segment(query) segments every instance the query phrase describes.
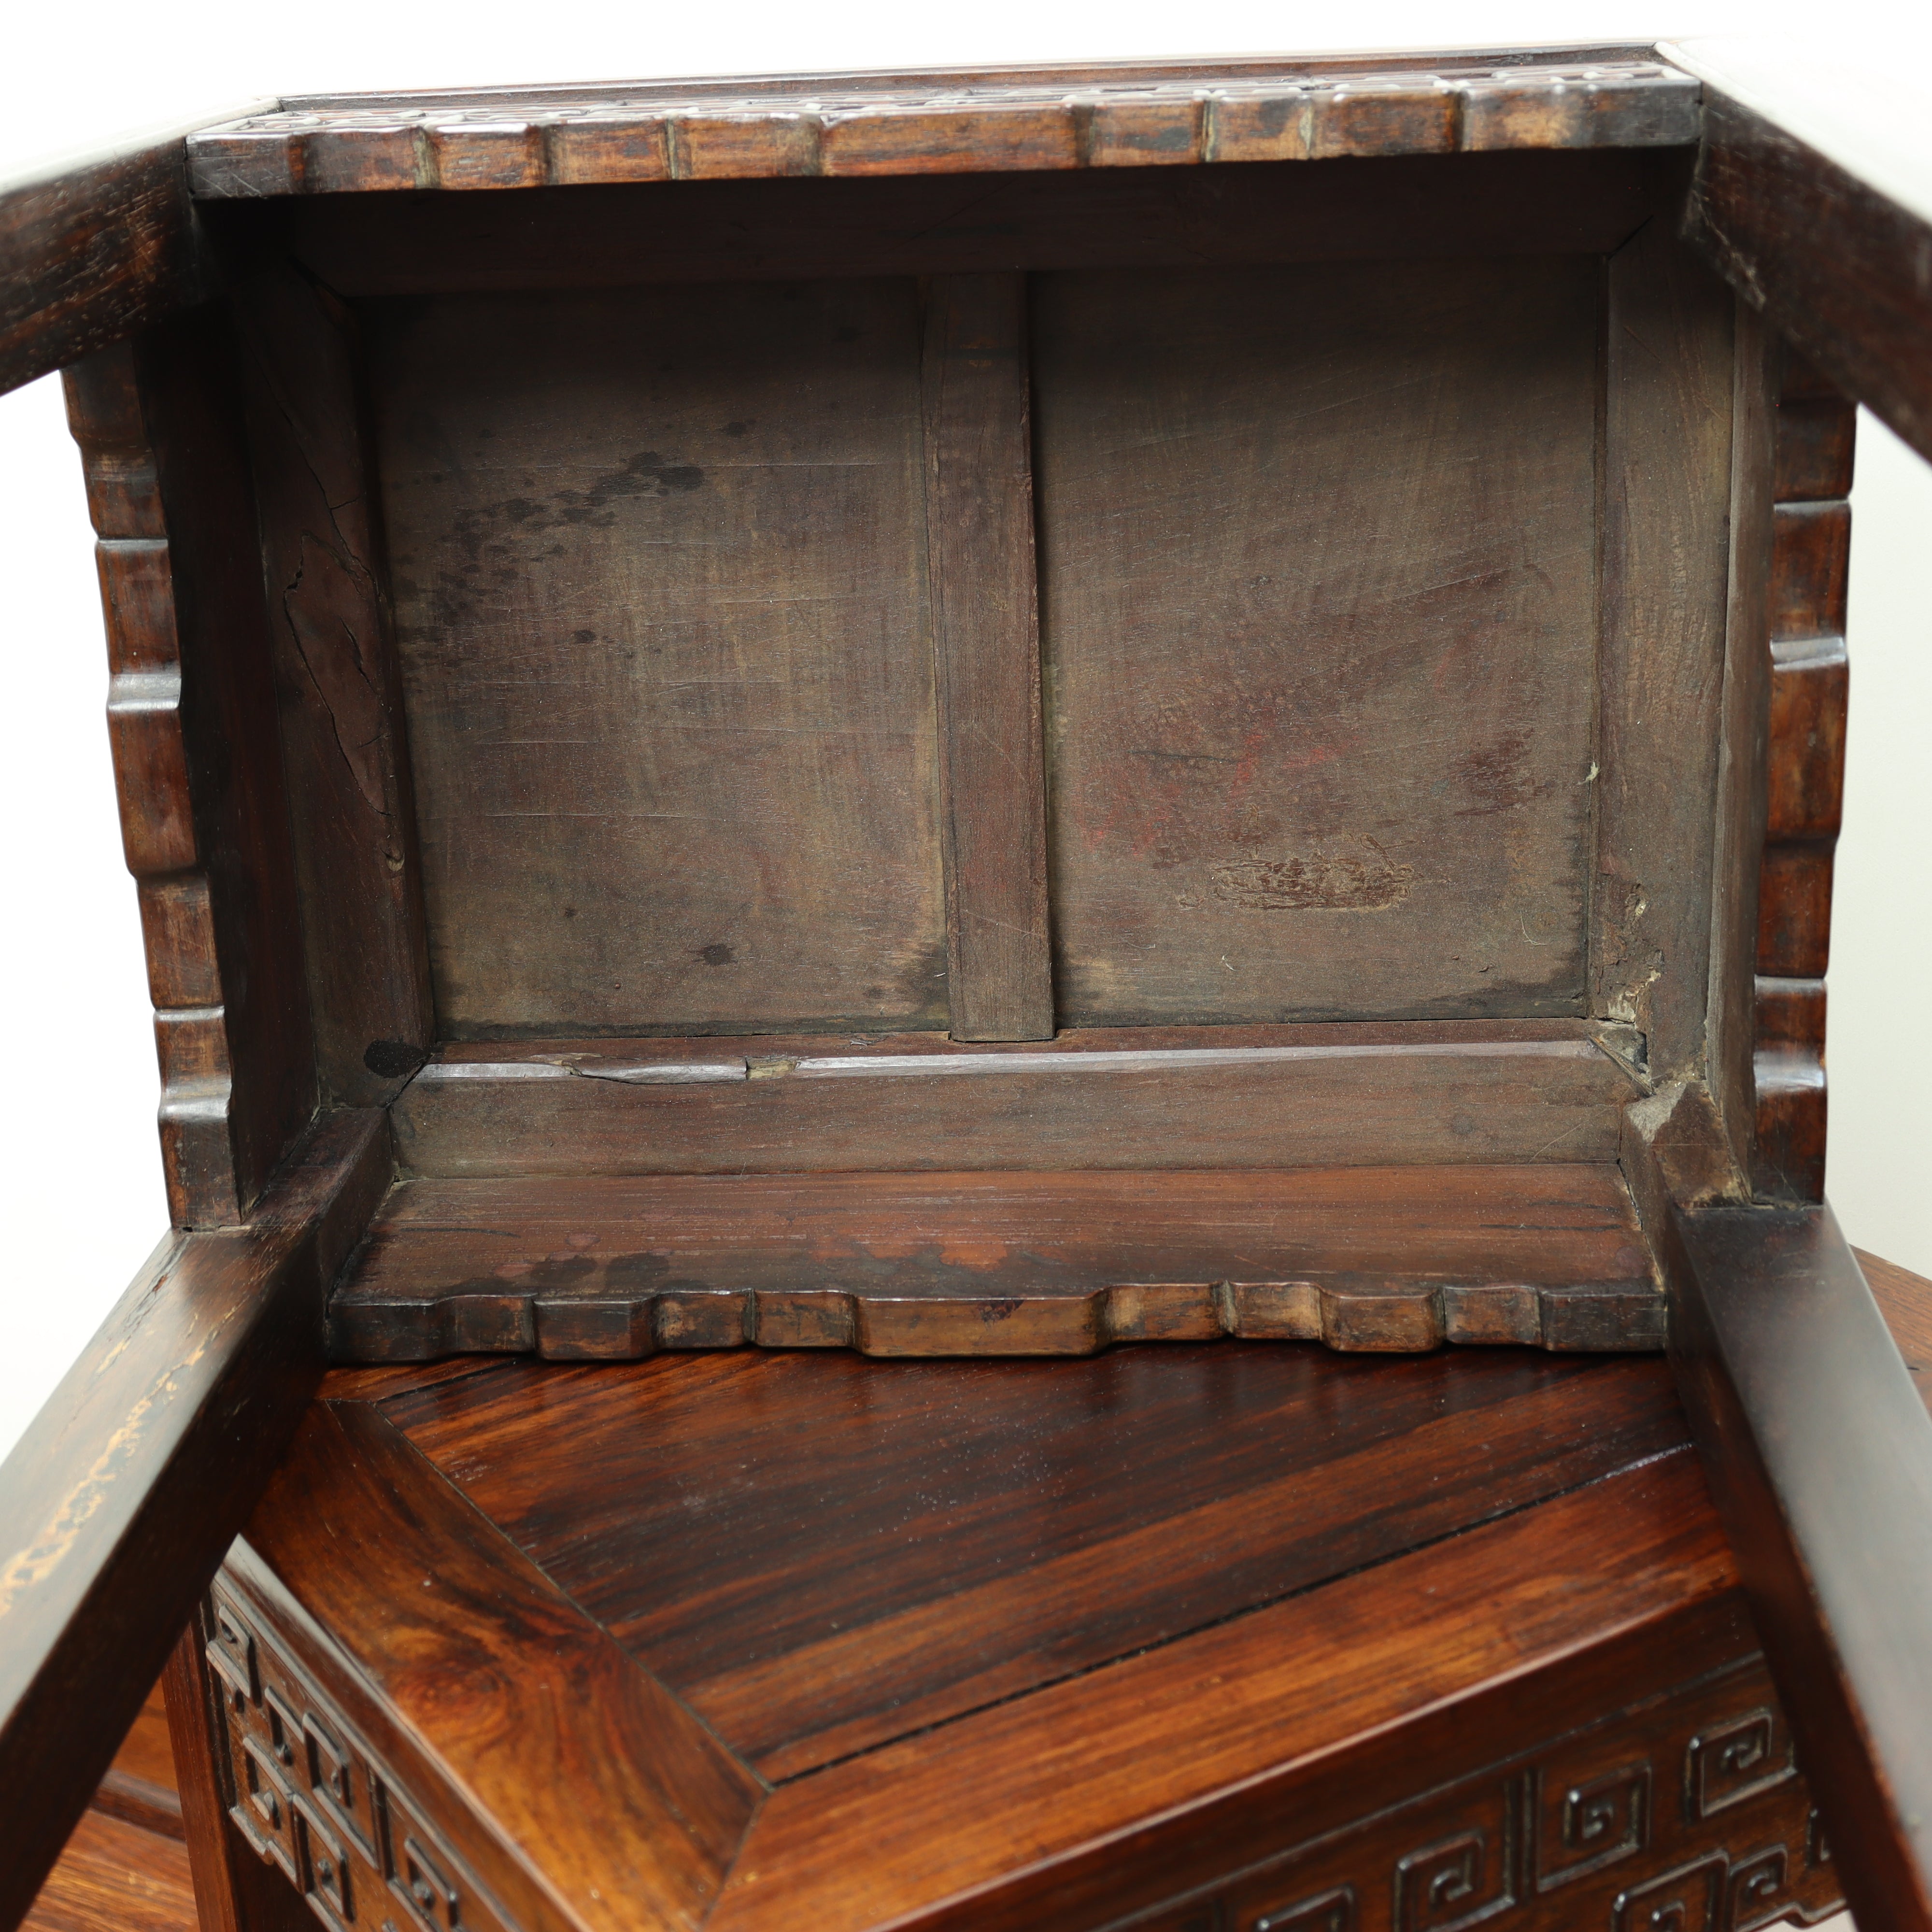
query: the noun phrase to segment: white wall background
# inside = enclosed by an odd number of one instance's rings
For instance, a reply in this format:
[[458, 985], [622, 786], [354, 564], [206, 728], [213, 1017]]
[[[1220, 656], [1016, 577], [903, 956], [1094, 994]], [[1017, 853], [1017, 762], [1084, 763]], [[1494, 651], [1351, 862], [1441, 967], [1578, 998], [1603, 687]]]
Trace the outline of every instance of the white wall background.
[[[190, 10], [99, 0], [86, 9], [16, 8], [8, 26], [9, 82], [0, 177], [34, 158], [95, 145], [123, 130], [281, 92], [1144, 55], [1465, 46], [1747, 34], [1761, 86], [1780, 106], [1850, 102], [1837, 128], [1850, 145], [1892, 129], [1891, 164], [1932, 174], [1932, 106], [1902, 91], [1932, 68], [1878, 0], [1835, 7], [1826, 45], [1810, 0], [1376, 0], [1343, 8], [1292, 0], [979, 0], [970, 8], [740, 0], [729, 8], [470, 0], [461, 8], [409, 0], [334, 0], [323, 26], [306, 10], [256, 0], [208, 0]], [[8, 1101], [0, 1115], [7, 1270], [0, 1280], [0, 1454], [10, 1445], [149, 1250], [166, 1220], [152, 1121], [156, 1084], [134, 893], [121, 862], [104, 724], [104, 655], [80, 472], [51, 379], [0, 400], [0, 631], [10, 682], [0, 760], [0, 822], [9, 829], [8, 940], [0, 949], [0, 1008], [8, 1025]], [[1852, 599], [1852, 776], [1834, 914], [1831, 1030], [1832, 1195], [1853, 1241], [1932, 1274], [1932, 1034], [1918, 1017], [1932, 935], [1932, 472], [1874, 424], [1862, 426]]]

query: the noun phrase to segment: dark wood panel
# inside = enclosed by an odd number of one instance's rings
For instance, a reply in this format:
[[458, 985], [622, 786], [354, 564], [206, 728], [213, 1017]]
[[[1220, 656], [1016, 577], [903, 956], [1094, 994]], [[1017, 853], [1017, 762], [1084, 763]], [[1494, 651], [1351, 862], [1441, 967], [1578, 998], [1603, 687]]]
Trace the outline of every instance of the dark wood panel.
[[912, 283], [803, 284], [777, 297], [734, 289], [390, 307], [376, 320], [374, 370], [438, 1014], [446, 1033], [730, 1031], [945, 1023], [946, 977], [930, 650], [926, 641], [918, 314]]
[[1714, 850], [1708, 1084], [1723, 1129], [1730, 1163], [1739, 1177], [1751, 1173], [1756, 1127], [1755, 990], [1758, 916], [1757, 881], [1766, 816], [1766, 772], [1772, 676], [1766, 604], [1772, 550], [1774, 472], [1780, 441], [1776, 382], [1778, 352], [1754, 308], [1739, 298], [1735, 305], [1728, 581]]
[[1675, 1214], [1666, 1252], [1674, 1294], [1671, 1348], [1681, 1390], [1772, 1666], [1812, 1776], [1851, 1908], [1862, 1923], [1915, 1928], [1932, 1925], [1932, 1667], [1922, 1606], [1932, 1595], [1932, 1424], [1828, 1208], [1714, 1208]]
[[1330, 62], [1324, 71], [1241, 63], [1180, 78], [1138, 64], [1093, 70], [1088, 88], [1076, 92], [1036, 68], [889, 82], [877, 75], [737, 84], [701, 83], [687, 96], [677, 84], [502, 97], [490, 106], [367, 97], [356, 106], [314, 103], [232, 122], [196, 137], [192, 148], [196, 193], [209, 198], [322, 192], [527, 188], [550, 183], [683, 180], [720, 176], [944, 173], [1688, 142], [1696, 136], [1698, 83], [1644, 51], [1606, 62], [1557, 53], [1550, 64], [1501, 68], [1452, 56], [1442, 73], [1398, 60], [1390, 70]]
[[1925, 220], [1735, 99], [1710, 88], [1689, 214], [1692, 232], [1710, 259], [1764, 310], [1771, 322], [1850, 398], [1870, 407], [1922, 454], [1932, 459], [1932, 374], [1922, 348], [1932, 327], [1932, 239]]
[[435, 1034], [399, 670], [389, 622], [374, 479], [365, 448], [354, 322], [340, 305], [291, 270], [254, 278], [236, 302], [245, 362], [248, 413], [297, 875], [303, 907], [304, 952], [320, 1082], [326, 1100], [356, 1106], [385, 1103], [428, 1052]]
[[[224, 1549], [259, 1494], [321, 1374], [324, 1294], [388, 1181], [387, 1142], [380, 1114], [338, 1114], [322, 1124], [266, 1196], [250, 1228], [172, 1237], [158, 1249], [0, 1469], [0, 1607], [8, 1637], [0, 1650], [0, 1806], [16, 1853], [0, 1862], [0, 1923], [17, 1918], [91, 1796]], [[84, 1699], [93, 1721], [76, 1724], [73, 1713]]]
[[203, 280], [186, 178], [185, 128], [87, 158], [39, 169], [0, 190], [0, 252], [6, 266], [0, 280], [0, 393], [82, 358], [200, 298]]
[[[1626, 1634], [1646, 1632], [1652, 1664], [1672, 1643], [1678, 1672], [1750, 1649], [1726, 1606], [1736, 1576], [1693, 1464], [1681, 1454], [1169, 1644], [998, 1705], [782, 1786], [761, 1810], [712, 1923], [722, 1930], [802, 1922], [833, 1932], [881, 1924], [1034, 1926], [1107, 1922], [1160, 1889], [1172, 1894], [1252, 1858], [1256, 1847], [1348, 1822], [1362, 1790], [1426, 1788], [1466, 1757], [1473, 1731], [1492, 1738], [1527, 1720], [1544, 1736]], [[1618, 1691], [1596, 1678], [1592, 1718], [1630, 1694], [1634, 1651], [1624, 1651]], [[1713, 1641], [1708, 1617], [1731, 1633]], [[1579, 1670], [1580, 1650], [1603, 1647]]]
[[440, 1177], [808, 1171], [1185, 1167], [1603, 1160], [1615, 1154], [1619, 1108], [1639, 1090], [1628, 1071], [1576, 1027], [1521, 1022], [1455, 1032], [1454, 1024], [1242, 1030], [1220, 1046], [1215, 1029], [1073, 1030], [1038, 1048], [952, 1052], [943, 1036], [624, 1042], [604, 1057], [578, 1042], [536, 1042], [534, 1058], [453, 1057], [427, 1066], [398, 1099], [393, 1112], [400, 1160], [412, 1174]]
[[[672, 1923], [696, 1923], [714, 1898], [760, 1792], [758, 1784], [698, 1721], [517, 1552], [368, 1405], [317, 1404], [310, 1412], [224, 1573], [245, 1616], [271, 1616], [289, 1642], [289, 1662], [309, 1682], [333, 1687], [344, 1717], [388, 1768], [390, 1790], [433, 1812], [442, 1832], [517, 1924], [577, 1923], [600, 1932], [634, 1925], [640, 1912]], [[449, 1694], [457, 1684], [487, 1688], [484, 1695]]]
[[1062, 1016], [1073, 1024], [1581, 1012], [1591, 765], [1597, 278], [1590, 263], [1334, 266], [1316, 304], [1294, 271], [1045, 277], [1036, 284], [1035, 384], [1052, 781], [1056, 987]]
[[[1090, 1363], [868, 1365], [847, 1358], [708, 1358], [581, 1370], [519, 1366], [389, 1399], [385, 1411], [543, 1570], [770, 1779], [785, 1778], [1156, 1644], [1580, 1485], [1682, 1444], [1684, 1429], [1661, 1364], [1633, 1358], [1582, 1367], [1516, 1352], [1372, 1364], [1235, 1345], [1118, 1355]], [[1455, 1482], [1417, 1481], [1423, 1469], [1456, 1469]]]
[[209, 202], [202, 213], [211, 230], [236, 243], [293, 253], [328, 285], [353, 297], [544, 286], [562, 289], [824, 275], [981, 273], [1078, 266], [1190, 267], [1216, 263], [1603, 254], [1619, 247], [1681, 182], [1675, 157], [1628, 152], [1466, 154], [1450, 169], [1426, 158], [1362, 160], [1343, 170], [1254, 164], [989, 176], [686, 183], [664, 195], [596, 185], [472, 194], [454, 207], [434, 194], [321, 196], [261, 203]]
[[538, 1354], [553, 1360], [631, 1359], [664, 1348], [854, 1347], [872, 1355], [1089, 1354], [1119, 1341], [1318, 1340], [1342, 1350], [1429, 1349], [1445, 1341], [1588, 1349], [1661, 1346], [1663, 1312], [1630, 1200], [1616, 1167], [1551, 1166], [1114, 1174], [668, 1177], [656, 1180], [408, 1183], [393, 1194], [331, 1310], [332, 1351], [339, 1361], [406, 1361], [469, 1350]]
[[1595, 873], [1591, 904], [1592, 1012], [1636, 1028], [1650, 1072], [1660, 1081], [1700, 1074], [1706, 1052], [1713, 902], [1713, 826], [1717, 823], [1733, 466], [1734, 302], [1726, 290], [1658, 218], [1611, 259], [1608, 270], [1600, 676]]
[[152, 1690], [122, 1742], [92, 1802], [94, 1808], [147, 1831], [180, 1839], [184, 1835], [176, 1769], [161, 1685], [158, 1683]]
[[1048, 927], [1045, 790], [1024, 281], [1018, 276], [939, 278], [927, 290], [922, 386], [926, 422], [927, 550], [940, 736], [940, 797], [946, 876], [950, 1033], [961, 1040], [1050, 1040], [1055, 1029]]

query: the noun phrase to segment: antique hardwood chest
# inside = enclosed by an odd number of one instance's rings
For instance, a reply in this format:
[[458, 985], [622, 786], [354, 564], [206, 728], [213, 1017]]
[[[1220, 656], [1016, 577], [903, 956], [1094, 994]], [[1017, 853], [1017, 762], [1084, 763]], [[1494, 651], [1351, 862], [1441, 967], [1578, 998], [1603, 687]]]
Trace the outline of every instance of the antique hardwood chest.
[[[0, 1775], [30, 1837], [0, 1899], [18, 1913], [106, 1754], [62, 1734], [62, 1692], [91, 1670], [124, 1718], [175, 1636], [170, 1703], [205, 1925], [410, 1928], [1136, 1927], [1162, 1932], [1448, 1932], [1475, 1924], [1733, 1931], [1856, 1904], [1866, 1926], [1930, 1927], [1932, 1428], [1822, 1198], [1824, 948], [1844, 752], [1844, 592], [1854, 399], [1925, 437], [1924, 225], [1646, 47], [1492, 54], [289, 100], [17, 190], [8, 379], [63, 364], [100, 544], [122, 819], [149, 946], [173, 1236], [14, 1460]], [[1858, 237], [1859, 300], [1815, 273], [1826, 233]]]

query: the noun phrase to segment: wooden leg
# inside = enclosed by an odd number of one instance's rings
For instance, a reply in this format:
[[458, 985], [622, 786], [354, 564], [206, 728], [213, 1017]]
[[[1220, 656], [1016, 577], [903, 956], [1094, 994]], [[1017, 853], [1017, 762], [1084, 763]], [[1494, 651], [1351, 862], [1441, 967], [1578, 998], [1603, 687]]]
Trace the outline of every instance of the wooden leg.
[[313, 1922], [302, 1899], [279, 1870], [263, 1863], [230, 1822], [215, 1726], [221, 1723], [220, 1690], [206, 1661], [202, 1608], [199, 1605], [170, 1655], [163, 1679], [196, 1906], [202, 1932], [313, 1932]]

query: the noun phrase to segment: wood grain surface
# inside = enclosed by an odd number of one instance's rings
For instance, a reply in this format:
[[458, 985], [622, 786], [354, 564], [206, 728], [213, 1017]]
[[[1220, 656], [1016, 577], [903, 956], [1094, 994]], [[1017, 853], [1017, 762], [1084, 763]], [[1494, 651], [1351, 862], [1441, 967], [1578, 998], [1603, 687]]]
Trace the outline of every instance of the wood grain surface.
[[440, 1025], [455, 1036], [555, 1031], [736, 1031], [946, 1024], [946, 949], [936, 807], [932, 656], [926, 637], [919, 324], [914, 284], [853, 280], [802, 284], [784, 296], [727, 288], [538, 301], [494, 298], [386, 309], [372, 320], [373, 374]]
[[1663, 1313], [1630, 1201], [1614, 1166], [1529, 1168], [1309, 1169], [1298, 1172], [712, 1176], [623, 1180], [412, 1181], [392, 1194], [331, 1308], [332, 1351], [340, 1361], [405, 1361], [476, 1349], [572, 1360], [634, 1358], [663, 1348], [853, 1347], [874, 1355], [1089, 1354], [1118, 1341], [1317, 1339], [1341, 1349], [1430, 1348], [1445, 1340], [1588, 1348], [1659, 1346]]
[[[307, 1672], [351, 1680], [358, 1694], [347, 1714], [420, 1804], [436, 1804], [442, 1828], [516, 1922], [628, 1929], [644, 1911], [672, 1924], [695, 1924], [708, 1909], [760, 1794], [759, 1784], [674, 1697], [644, 1674], [366, 1404], [316, 1405], [230, 1560], [229, 1573], [258, 1612], [265, 1603], [300, 1621], [296, 1660]], [[494, 1695], [467, 1698], [456, 1687], [486, 1675]], [[318, 1564], [336, 1581], [318, 1594]], [[338, 1552], [352, 1544], [358, 1555], [345, 1567]]]
[[298, 884], [305, 910], [303, 940], [319, 1082], [328, 1102], [352, 1106], [385, 1104], [429, 1050], [435, 1031], [400, 676], [390, 623], [381, 532], [368, 448], [356, 323], [344, 305], [286, 268], [249, 278], [235, 302], [246, 374], [248, 417]]
[[1932, 261], [1925, 220], [1738, 100], [1713, 88], [1709, 90], [1694, 188], [1688, 210], [1690, 232], [1715, 265], [1764, 310], [1769, 321], [1854, 400], [1867, 404], [1922, 454], [1932, 459], [1932, 377], [1922, 348], [1932, 322]]
[[446, 1052], [406, 1088], [392, 1109], [400, 1161], [411, 1174], [440, 1178], [848, 1171], [1185, 1168], [1602, 1161], [1615, 1156], [1619, 1108], [1640, 1090], [1630, 1073], [1576, 1023], [1522, 1022], [1479, 1028], [1448, 1022], [1384, 1027], [1072, 1030], [1035, 1048], [955, 1048], [942, 1035], [587, 1042], [580, 1038]]
[[1611, 252], [1681, 190], [1682, 168], [1670, 151], [1609, 150], [1464, 154], [1448, 170], [1428, 158], [1366, 160], [1335, 171], [1243, 164], [1214, 167], [1079, 170], [1070, 173], [693, 182], [670, 194], [638, 194], [622, 186], [536, 189], [469, 198], [456, 222], [436, 196], [334, 195], [202, 203], [202, 218], [226, 239], [293, 257], [347, 298], [539, 288], [573, 289], [819, 277], [834, 258], [853, 274], [949, 274], [1072, 268], [1191, 267], [1243, 263], [1597, 254]]
[[1054, 1034], [1048, 911], [1025, 286], [1020, 276], [938, 278], [928, 286], [922, 380], [926, 427], [927, 566], [934, 647], [941, 823], [946, 868], [949, 1016], [952, 1036], [962, 1040], [1046, 1040]]
[[1051, 742], [1056, 984], [1062, 1018], [1076, 1025], [1581, 1012], [1591, 761], [1597, 286], [1589, 264], [1553, 262], [1333, 267], [1312, 306], [1293, 270], [1042, 277], [1036, 291], [1036, 375], [1043, 621]]
[[[1128, 1353], [1089, 1364], [867, 1364], [849, 1358], [714, 1357], [580, 1370], [517, 1366], [389, 1400], [384, 1410], [488, 1516], [767, 1779], [782, 1780], [1328, 1581], [1361, 1565], [1562, 1492], [1682, 1443], [1682, 1426], [1660, 1364], [1635, 1359], [1586, 1366], [1516, 1353], [1346, 1364], [1307, 1351], [1235, 1346]], [[1408, 1485], [1404, 1475], [1424, 1466], [1456, 1468], [1456, 1484]]]
[[[380, 1114], [348, 1112], [326, 1122], [262, 1202], [250, 1228], [170, 1238], [159, 1248], [7, 1459], [0, 1479], [0, 1810], [9, 1818], [10, 1856], [0, 1860], [0, 1923], [17, 1919], [95, 1789], [198, 1595], [272, 1471], [322, 1372], [325, 1294], [388, 1180]], [[83, 1699], [93, 1721], [74, 1721]]]
[[74, 1829], [51, 1874], [20, 1923], [26, 1932], [197, 1932], [200, 1924], [185, 1847], [178, 1839], [160, 1835], [98, 1810], [89, 1810]]
[[1658, 218], [1610, 259], [1607, 274], [1600, 681], [1595, 875], [1591, 891], [1591, 1012], [1636, 1028], [1644, 1064], [1659, 1081], [1700, 1075], [1705, 1061], [1713, 902], [1713, 830], [1717, 821], [1733, 464], [1734, 304], [1727, 290]]
[[1458, 56], [1304, 64], [1237, 62], [1221, 68], [1130, 64], [1076, 69], [977, 70], [956, 76], [830, 76], [535, 93], [300, 98], [196, 136], [190, 147], [195, 192], [207, 197], [388, 190], [529, 188], [547, 183], [632, 182], [739, 176], [946, 173], [1687, 142], [1696, 138], [1699, 84], [1640, 49], [1562, 50], [1500, 65]]
[[1770, 1659], [1812, 1774], [1852, 1911], [1863, 1924], [1916, 1928], [1932, 1924], [1932, 1667], [1922, 1606], [1932, 1594], [1932, 1422], [1829, 1208], [1715, 1208], [1674, 1214], [1664, 1254], [1672, 1286], [1672, 1354], [1686, 1406]]

